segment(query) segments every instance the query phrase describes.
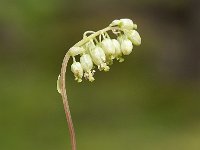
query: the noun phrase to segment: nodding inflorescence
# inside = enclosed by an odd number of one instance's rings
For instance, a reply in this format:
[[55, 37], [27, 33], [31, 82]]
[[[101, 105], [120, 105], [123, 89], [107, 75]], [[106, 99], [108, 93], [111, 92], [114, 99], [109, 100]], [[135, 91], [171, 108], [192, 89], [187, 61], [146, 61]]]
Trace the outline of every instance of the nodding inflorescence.
[[[86, 31], [83, 36], [83, 39], [68, 50], [69, 55], [73, 58], [73, 62], [71, 66], [71, 70], [74, 74], [76, 82], [82, 82], [82, 78], [84, 77], [91, 82], [95, 80], [94, 78], [95, 68], [96, 67], [101, 71], [109, 71], [110, 67], [113, 63], [114, 58], [120, 62], [124, 61], [123, 55], [128, 55], [132, 52], [133, 48], [133, 45], [138, 46], [141, 44], [141, 38], [139, 34], [136, 30], [137, 29], [137, 25], [133, 23], [134, 22], [130, 19], [120, 19], [118, 20], [114, 20], [107, 28], [100, 30], [96, 32], [92, 31]], [[116, 34], [116, 39], [113, 39], [109, 37], [108, 31], [112, 31], [115, 36]], [[91, 34], [88, 37], [87, 34]], [[75, 56], [78, 56], [79, 54], [78, 58]], [[79, 62], [78, 59], [79, 58], [80, 58]]]
[[[107, 27], [96, 32], [92, 31], [86, 31], [83, 35], [83, 39], [81, 40], [69, 49], [64, 58], [63, 61], [60, 74], [57, 81], [57, 91], [61, 94], [67, 121], [69, 129], [70, 138], [72, 150], [76, 150], [76, 142], [75, 133], [72, 120], [70, 111], [68, 101], [65, 84], [65, 78], [66, 68], [70, 58], [72, 57], [73, 61], [71, 66], [71, 70], [73, 73], [77, 82], [82, 82], [83, 77], [91, 82], [95, 80], [94, 78], [95, 68], [96, 67], [101, 71], [109, 71], [110, 67], [113, 63], [114, 59], [118, 60], [120, 62], [124, 61], [123, 55], [129, 55], [132, 51], [134, 45], [138, 47], [141, 43], [141, 38], [139, 34], [136, 30], [137, 29], [137, 25], [133, 23], [133, 21], [129, 19], [118, 19], [120, 20], [115, 20]], [[111, 38], [108, 32], [111, 31], [117, 38]]]

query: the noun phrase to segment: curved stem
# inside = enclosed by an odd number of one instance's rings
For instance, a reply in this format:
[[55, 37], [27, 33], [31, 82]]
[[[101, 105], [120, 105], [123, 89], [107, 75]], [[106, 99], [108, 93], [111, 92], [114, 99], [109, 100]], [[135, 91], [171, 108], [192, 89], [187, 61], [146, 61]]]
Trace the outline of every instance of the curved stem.
[[124, 30], [118, 27], [113, 27], [109, 26], [105, 28], [96, 32], [85, 38], [80, 41], [73, 46], [78, 46], [76, 47], [84, 45], [86, 43], [91, 39], [93, 39], [97, 36], [110, 30], [119, 30], [124, 31]]
[[67, 121], [70, 135], [71, 145], [72, 150], [76, 150], [76, 142], [75, 133], [72, 120], [70, 111], [68, 101], [66, 90], [65, 83], [65, 76], [67, 64], [69, 60], [70, 56], [67, 52], [63, 60], [61, 71], [60, 81], [61, 87], [61, 92], [64, 108], [64, 109], [66, 116]]
[[[66, 90], [65, 83], [65, 75], [68, 61], [69, 61], [70, 56], [68, 52], [67, 52], [63, 60], [61, 71], [59, 82], [60, 85], [59, 85], [61, 89], [60, 88], [60, 93], [62, 97], [64, 108], [68, 125], [70, 137], [71, 145], [72, 150], [76, 150], [76, 142], [75, 133], [72, 120], [69, 106], [68, 101]], [[91, 36], [86, 37], [74, 45], [75, 46], [81, 46], [83, 45], [92, 39], [93, 39], [97, 36], [106, 32], [110, 30], [114, 30], [116, 29], [120, 30], [124, 31], [123, 30], [117, 27], [111, 27], [109, 26], [90, 35]]]

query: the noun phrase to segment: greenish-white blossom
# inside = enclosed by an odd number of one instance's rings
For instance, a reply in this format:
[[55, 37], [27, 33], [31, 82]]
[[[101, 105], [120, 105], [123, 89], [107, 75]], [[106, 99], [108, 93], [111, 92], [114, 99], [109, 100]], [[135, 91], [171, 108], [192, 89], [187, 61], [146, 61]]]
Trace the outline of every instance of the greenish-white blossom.
[[134, 45], [139, 46], [141, 43], [141, 38], [139, 34], [136, 30], [129, 30], [131, 31], [126, 31], [125, 33]]
[[[69, 49], [68, 53], [74, 60], [72, 65], [71, 66], [71, 70], [74, 74], [75, 78], [78, 82], [82, 82], [82, 77], [84, 77], [90, 81], [94, 81], [94, 74], [95, 70], [94, 69], [96, 65], [100, 71], [104, 70], [105, 71], [109, 71], [110, 67], [109, 65], [113, 64], [113, 60], [116, 59], [120, 62], [124, 61], [123, 55], [128, 55], [132, 52], [133, 48], [133, 44], [137, 46], [141, 44], [141, 38], [139, 34], [136, 30], [137, 29], [137, 25], [130, 19], [124, 18], [126, 19], [117, 19], [112, 22], [109, 26], [101, 30], [96, 32], [92, 31], [86, 31], [83, 36], [83, 39]], [[107, 31], [111, 31], [116, 35], [116, 39], [111, 39]], [[77, 60], [74, 58], [78, 56], [78, 54], [80, 58], [80, 62], [75, 61]], [[91, 34], [88, 36], [86, 35]]]
[[83, 81], [82, 80], [83, 74], [83, 69], [81, 63], [77, 62], [73, 62], [73, 64], [71, 66], [71, 71], [74, 73], [75, 79], [76, 80], [79, 82]]

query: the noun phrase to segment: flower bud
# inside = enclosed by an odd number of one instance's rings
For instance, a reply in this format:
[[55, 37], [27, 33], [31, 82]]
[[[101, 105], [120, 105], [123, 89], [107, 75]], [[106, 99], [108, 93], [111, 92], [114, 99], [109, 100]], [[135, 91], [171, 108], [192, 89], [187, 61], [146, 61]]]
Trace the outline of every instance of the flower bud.
[[119, 26], [124, 29], [131, 30], [135, 27], [135, 24], [132, 23], [134, 22], [130, 19], [120, 19], [120, 23]]
[[97, 65], [98, 65], [103, 62], [105, 62], [106, 59], [105, 54], [102, 48], [98, 46], [97, 46], [93, 49], [92, 49], [90, 53], [92, 57], [93, 62]]
[[74, 73], [75, 79], [76, 80], [79, 82], [83, 81], [82, 80], [83, 74], [83, 69], [80, 63], [78, 62], [74, 62], [71, 66], [71, 71]]
[[119, 41], [115, 39], [112, 39], [113, 44], [115, 48], [115, 56], [118, 61], [119, 59], [119, 62], [123, 62], [125, 60], [122, 58], [122, 54]]
[[136, 30], [131, 30], [129, 31], [128, 31], [125, 33], [134, 45], [139, 46], [141, 43], [141, 38], [139, 34]]
[[82, 67], [84, 71], [88, 71], [92, 69], [93, 67], [93, 63], [91, 58], [89, 54], [83, 54], [80, 58], [80, 62]]
[[129, 55], [132, 51], [133, 47], [132, 42], [128, 39], [124, 39], [123, 41], [122, 39], [121, 45], [121, 49], [123, 54], [125, 55]]
[[106, 57], [104, 52], [102, 48], [98, 46], [95, 47], [95, 48], [90, 51], [91, 56], [93, 61], [98, 67], [99, 70], [102, 71], [100, 70], [109, 71], [109, 67], [106, 65], [105, 60], [106, 62]]
[[84, 51], [85, 53], [85, 49], [81, 47], [72, 47], [69, 49], [69, 53], [71, 56], [75, 56], [83, 53]]
[[120, 44], [116, 39], [112, 39], [113, 44], [115, 48], [115, 56], [121, 56], [122, 55], [121, 51]]
[[115, 53], [115, 48], [113, 44], [111, 39], [105, 38], [107, 39], [105, 39], [101, 42], [101, 46], [104, 51], [106, 56], [111, 57], [109, 58], [114, 59]]
[[93, 78], [94, 72], [95, 71], [91, 71], [93, 67], [93, 63], [91, 58], [89, 54], [83, 54], [80, 58], [81, 65], [84, 71], [85, 71], [84, 76], [85, 78], [92, 82], [93, 80], [94, 82], [94, 76]]
[[137, 29], [137, 25], [133, 23], [134, 22], [130, 19], [124, 18], [126, 19], [115, 20], [108, 26], [119, 26], [121, 28], [129, 30], [136, 29]]

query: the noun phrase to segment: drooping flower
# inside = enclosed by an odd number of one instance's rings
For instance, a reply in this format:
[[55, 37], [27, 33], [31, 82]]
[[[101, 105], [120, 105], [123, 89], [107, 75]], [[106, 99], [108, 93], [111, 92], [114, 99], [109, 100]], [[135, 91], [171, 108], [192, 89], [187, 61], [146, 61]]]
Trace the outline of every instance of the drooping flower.
[[111, 26], [119, 26], [120, 28], [130, 30], [137, 29], [137, 24], [134, 24], [132, 20], [130, 19], [125, 18], [123, 19], [118, 20], [118, 19], [113, 21], [110, 25]]
[[92, 72], [93, 64], [92, 60], [89, 54], [83, 54], [80, 58], [80, 62], [83, 69], [85, 71], [84, 76], [85, 78], [92, 82], [93, 80], [94, 82], [94, 76], [93, 78], [94, 72], [93, 70]]
[[[73, 58], [74, 62], [71, 66], [71, 69], [74, 74], [75, 78], [78, 82], [81, 82], [83, 76], [90, 81], [94, 81], [94, 77], [93, 76], [95, 71], [93, 70], [94, 66], [93, 63], [97, 66], [100, 71], [105, 70], [103, 71], [107, 71], [111, 68], [107, 65], [112, 65], [115, 58], [120, 62], [124, 61], [123, 55], [129, 55], [132, 51], [133, 47], [133, 43], [135, 45], [140, 45], [141, 43], [141, 38], [139, 34], [135, 29], [137, 29], [137, 25], [133, 23], [134, 22], [130, 19], [125, 18], [121, 19], [117, 19], [112, 22], [109, 26], [104, 29], [97, 31], [99, 32], [90, 31], [86, 31], [83, 36], [83, 40], [74, 45], [73, 47], [69, 49], [68, 54]], [[111, 39], [108, 33], [107, 33], [109, 30], [113, 32], [117, 37], [117, 39]], [[80, 54], [80, 62], [76, 62], [75, 57]], [[89, 36], [86, 35], [90, 33], [91, 35]], [[99, 39], [96, 38], [99, 36]]]
[[105, 64], [106, 58], [105, 54], [103, 50], [100, 46], [97, 46], [90, 51], [90, 52], [93, 62], [97, 65], [99, 70], [102, 71], [100, 70], [109, 71], [109, 66], [107, 66], [106, 62]]
[[71, 66], [71, 71], [74, 73], [75, 79], [76, 80], [79, 82], [82, 82], [83, 73], [83, 69], [80, 63], [78, 62], [73, 62], [73, 64]]
[[113, 44], [115, 48], [115, 56], [118, 61], [119, 59], [119, 62], [123, 62], [124, 60], [122, 57], [122, 51], [121, 50], [119, 41], [115, 39], [112, 39]]
[[137, 29], [137, 25], [133, 23], [134, 22], [130, 19], [120, 19], [119, 27], [124, 28], [122, 29], [132, 30], [133, 29]]
[[124, 39], [121, 43], [121, 49], [123, 54], [125, 55], [129, 55], [132, 51], [133, 47], [132, 42], [128, 39]]
[[122, 35], [118, 37], [118, 41], [120, 42], [121, 50], [124, 55], [129, 55], [132, 51], [133, 47], [132, 42], [128, 39], [126, 35]]
[[107, 38], [106, 38], [101, 42], [101, 46], [105, 53], [105, 55], [111, 59], [114, 59], [115, 55], [115, 48], [111, 39]]
[[139, 46], [141, 43], [141, 38], [139, 34], [136, 30], [128, 30], [130, 31], [126, 31], [125, 34], [127, 35], [128, 39], [130, 39], [133, 44], [137, 46]]

